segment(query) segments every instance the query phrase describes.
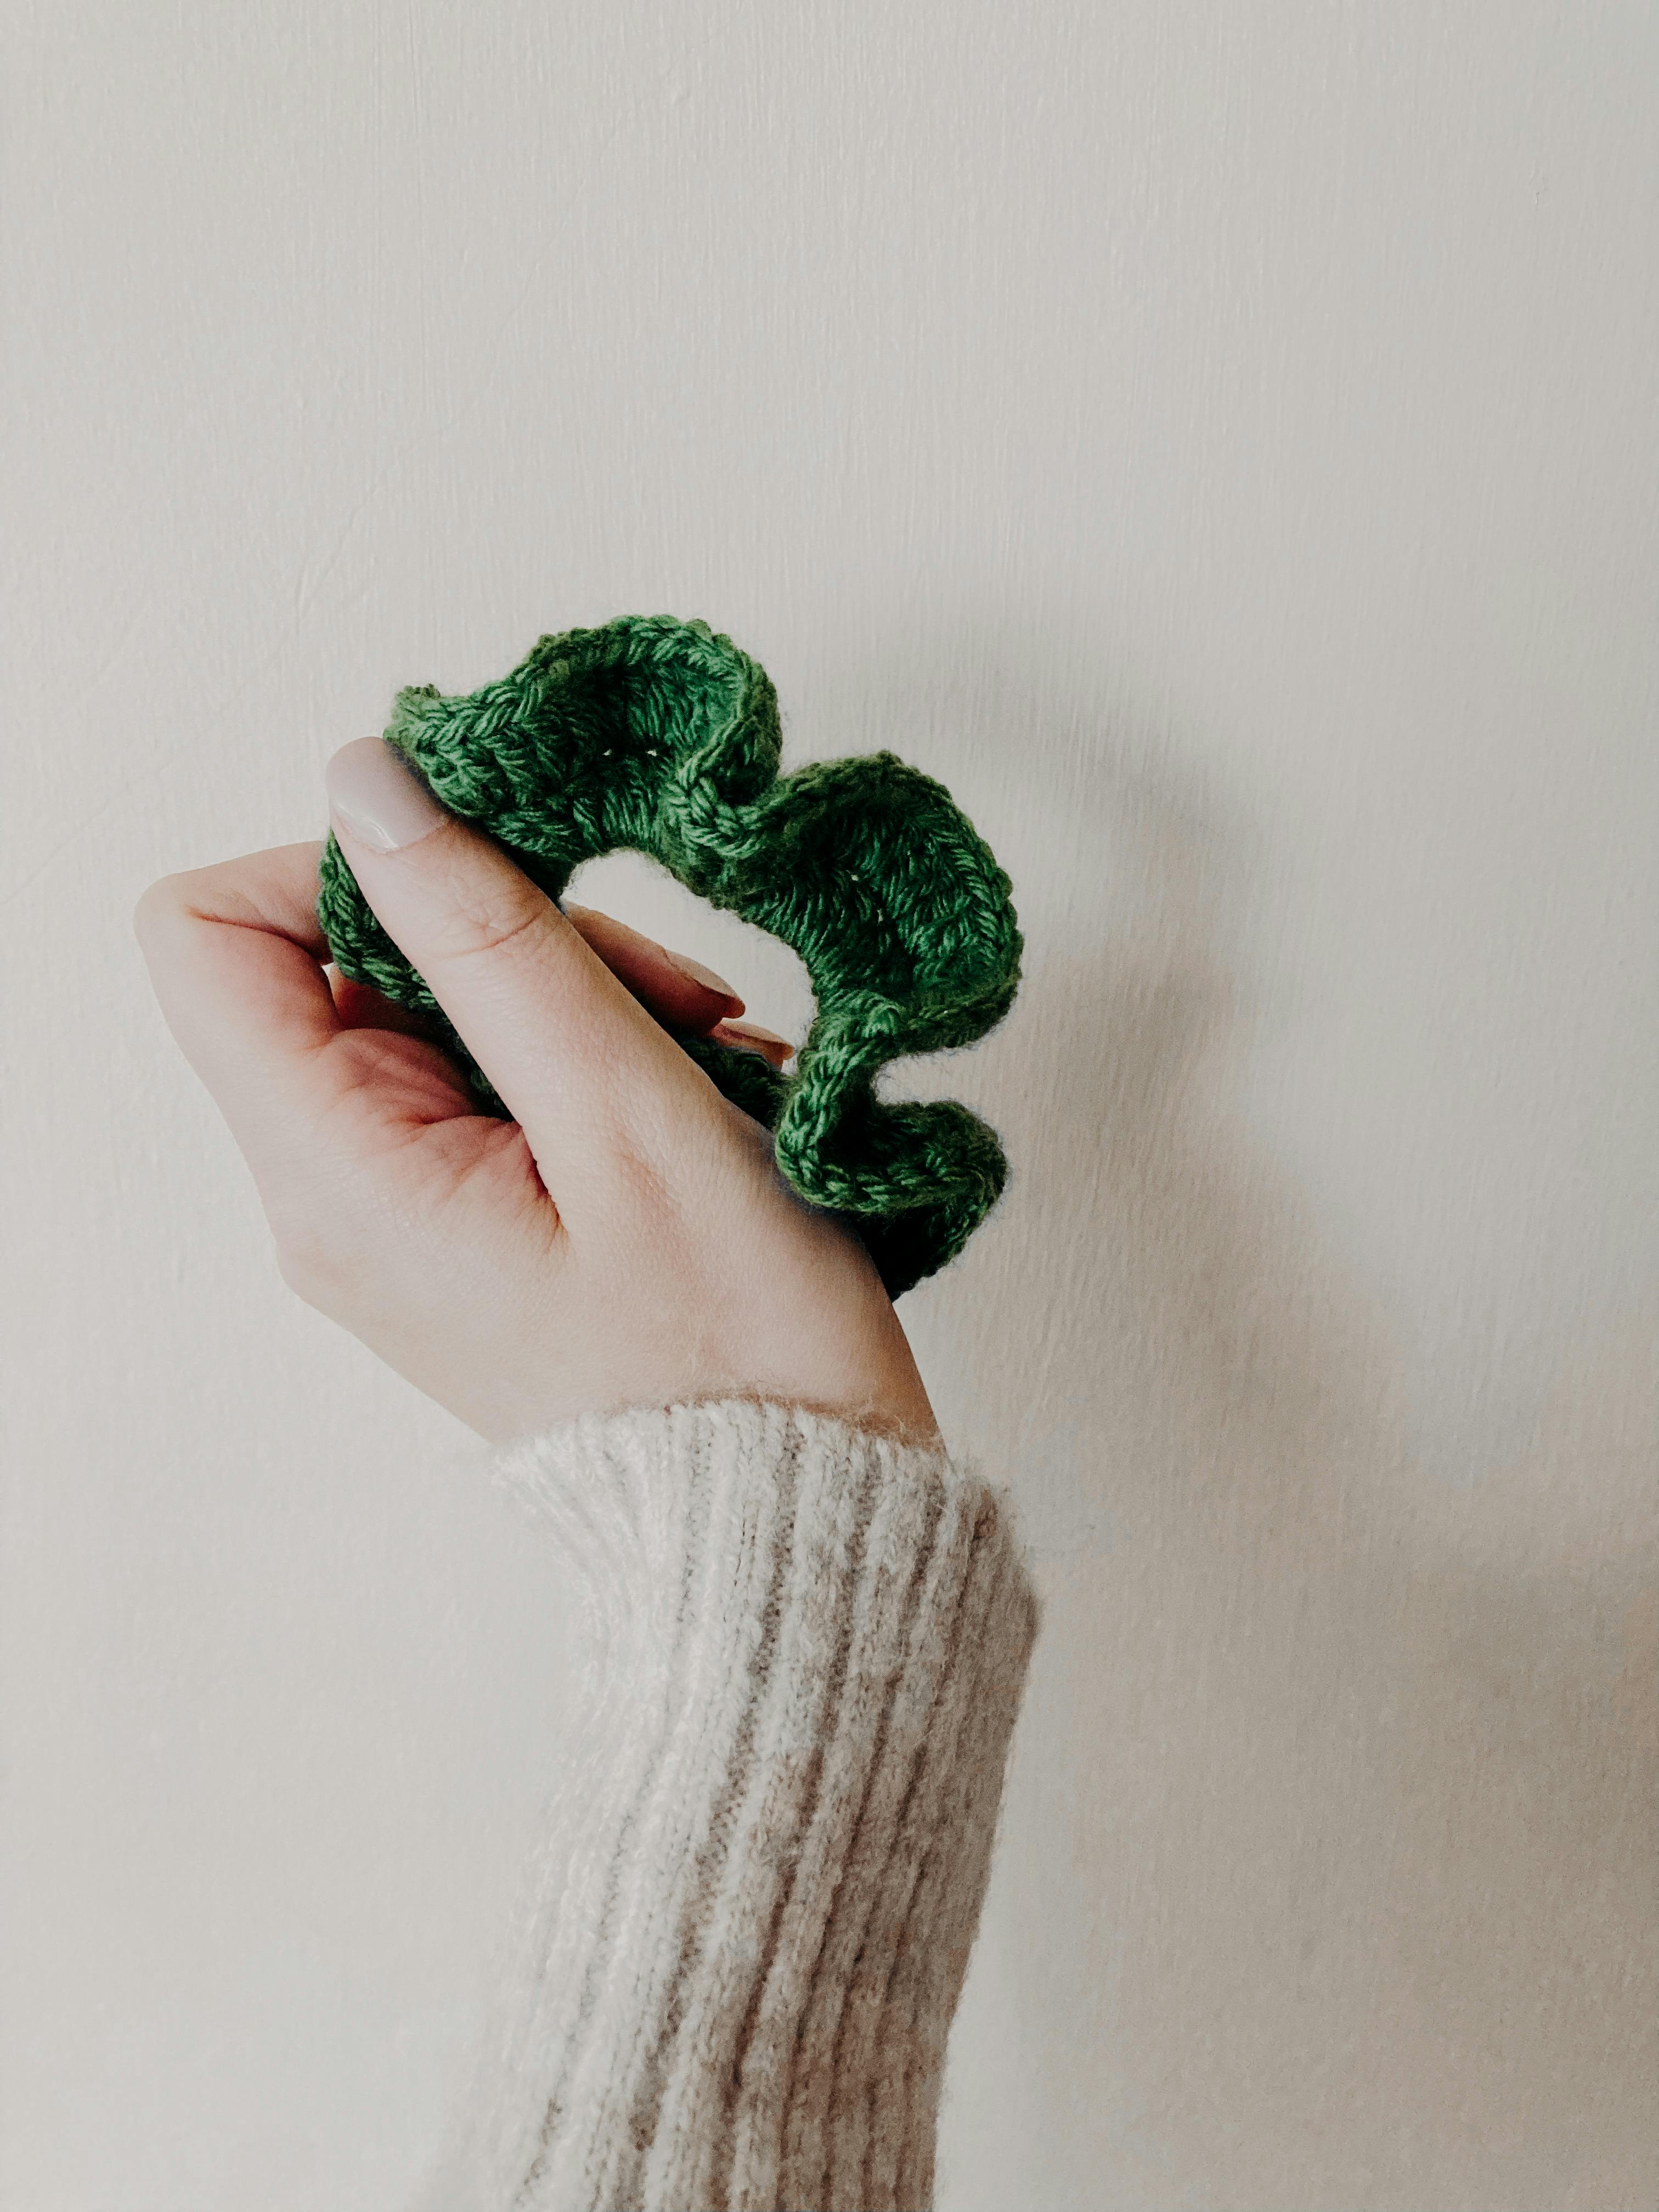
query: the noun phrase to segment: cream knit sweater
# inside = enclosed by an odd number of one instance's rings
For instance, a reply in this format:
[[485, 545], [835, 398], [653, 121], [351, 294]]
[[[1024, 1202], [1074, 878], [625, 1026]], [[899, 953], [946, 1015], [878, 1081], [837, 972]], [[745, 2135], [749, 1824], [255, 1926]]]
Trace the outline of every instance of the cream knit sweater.
[[498, 1470], [580, 1569], [594, 1632], [580, 1753], [534, 1869], [511, 1978], [483, 2052], [467, 2127], [422, 2200], [422, 2212], [844, 2212], [930, 2205], [941, 2065], [986, 1884], [1006, 1756], [1036, 1625], [1035, 1603], [1002, 1508], [985, 1484], [945, 1456], [779, 1405], [732, 1401], [586, 1419], [504, 1453]]

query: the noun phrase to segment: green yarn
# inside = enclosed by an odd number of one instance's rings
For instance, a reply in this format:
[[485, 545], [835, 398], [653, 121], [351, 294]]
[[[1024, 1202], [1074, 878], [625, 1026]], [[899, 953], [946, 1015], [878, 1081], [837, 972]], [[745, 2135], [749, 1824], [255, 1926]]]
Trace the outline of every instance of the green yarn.
[[[959, 1103], [878, 1100], [875, 1079], [896, 1057], [970, 1044], [997, 1024], [1014, 999], [1022, 947], [1006, 874], [942, 786], [887, 751], [779, 772], [781, 732], [775, 689], [761, 666], [702, 622], [635, 617], [542, 639], [511, 674], [465, 696], [442, 696], [430, 685], [400, 691], [386, 738], [452, 812], [483, 828], [556, 902], [578, 863], [623, 847], [650, 854], [695, 893], [781, 939], [803, 959], [817, 1004], [813, 1024], [787, 1077], [755, 1055], [690, 1039], [684, 1047], [731, 1100], [773, 1130], [778, 1167], [802, 1197], [853, 1221], [894, 1297], [955, 1256], [1001, 1192], [1006, 1161], [994, 1133]], [[484, 1111], [507, 1112], [416, 973], [379, 925], [331, 834], [323, 854], [319, 917], [340, 971], [431, 1016], [478, 1090]]]

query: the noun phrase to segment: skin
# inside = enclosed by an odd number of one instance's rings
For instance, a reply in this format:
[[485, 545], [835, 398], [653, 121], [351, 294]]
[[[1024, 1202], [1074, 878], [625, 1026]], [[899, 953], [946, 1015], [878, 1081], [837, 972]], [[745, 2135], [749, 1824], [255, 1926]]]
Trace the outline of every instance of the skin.
[[674, 1042], [672, 1030], [785, 1056], [729, 1027], [742, 1002], [683, 975], [653, 942], [599, 913], [556, 907], [489, 841], [452, 817], [400, 850], [368, 850], [336, 816], [335, 831], [374, 912], [416, 968], [516, 1119], [482, 1117], [458, 1068], [408, 1012], [337, 975], [315, 920], [319, 844], [295, 844], [161, 879], [140, 899], [134, 923], [168, 1026], [218, 1105], [255, 1178], [287, 1284], [434, 1400], [492, 1442], [533, 1432], [583, 1413], [732, 1395], [784, 1401], [931, 1444], [939, 1431], [901, 1324], [860, 1243], [838, 1223], [796, 1198], [773, 1165], [767, 1133], [729, 1103]]

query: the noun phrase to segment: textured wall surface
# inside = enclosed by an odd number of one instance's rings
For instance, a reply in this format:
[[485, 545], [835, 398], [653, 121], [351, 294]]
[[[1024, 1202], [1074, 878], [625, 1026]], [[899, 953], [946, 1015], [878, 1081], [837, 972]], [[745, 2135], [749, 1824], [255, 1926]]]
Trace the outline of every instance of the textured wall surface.
[[[321, 830], [321, 763], [412, 680], [460, 690], [506, 670], [540, 631], [634, 610], [704, 615], [765, 660], [785, 702], [792, 759], [890, 744], [947, 781], [1011, 867], [1030, 947], [1027, 989], [994, 1041], [941, 1072], [1005, 1132], [1016, 1179], [963, 1261], [905, 1309], [948, 1434], [1016, 1489], [1048, 1602], [986, 1923], [951, 2051], [944, 2212], [1651, 2208], [1659, 2192], [1655, 1929], [1659, 748], [1659, 12], [1644, 4], [1013, 4], [562, 6], [28, 1], [15, 11], [4, 142], [8, 726], [4, 738], [4, 1734], [0, 2202], [20, 2212], [397, 2212], [436, 2134], [539, 1802], [556, 1783], [569, 1652], [559, 1572], [479, 1481], [462, 1431], [284, 1291], [240, 1160], [152, 1009], [127, 917], [153, 875]], [[776, 1027], [805, 1015], [789, 957], [619, 860], [583, 892], [715, 962]]]

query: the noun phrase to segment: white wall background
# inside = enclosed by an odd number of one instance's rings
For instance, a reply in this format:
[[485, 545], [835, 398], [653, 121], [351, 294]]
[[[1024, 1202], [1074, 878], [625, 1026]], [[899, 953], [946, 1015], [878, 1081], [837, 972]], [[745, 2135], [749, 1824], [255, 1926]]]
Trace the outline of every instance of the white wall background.
[[[127, 916], [153, 875], [321, 830], [321, 762], [414, 680], [461, 690], [505, 671], [540, 631], [638, 610], [704, 615], [768, 663], [799, 757], [890, 744], [949, 782], [1012, 871], [1030, 947], [1027, 988], [1000, 1036], [945, 1073], [1005, 1131], [1017, 1176], [1000, 1215], [907, 1315], [948, 1432], [1015, 1486], [1048, 1601], [986, 1924], [952, 2049], [943, 2212], [1651, 2208], [1659, 2191], [1654, 1985], [1659, 770], [1659, 9], [1575, 0], [788, 5], [23, 0], [11, 16], [3, 173], [8, 665], [4, 752], [5, 1744], [0, 2202], [19, 2212], [397, 2212], [435, 2136], [558, 1746], [566, 1653], [558, 1572], [478, 1480], [459, 1429], [284, 1292], [240, 1161], [152, 1010]], [[788, 957], [623, 862], [590, 890], [733, 974], [762, 1020], [804, 1016]]]

